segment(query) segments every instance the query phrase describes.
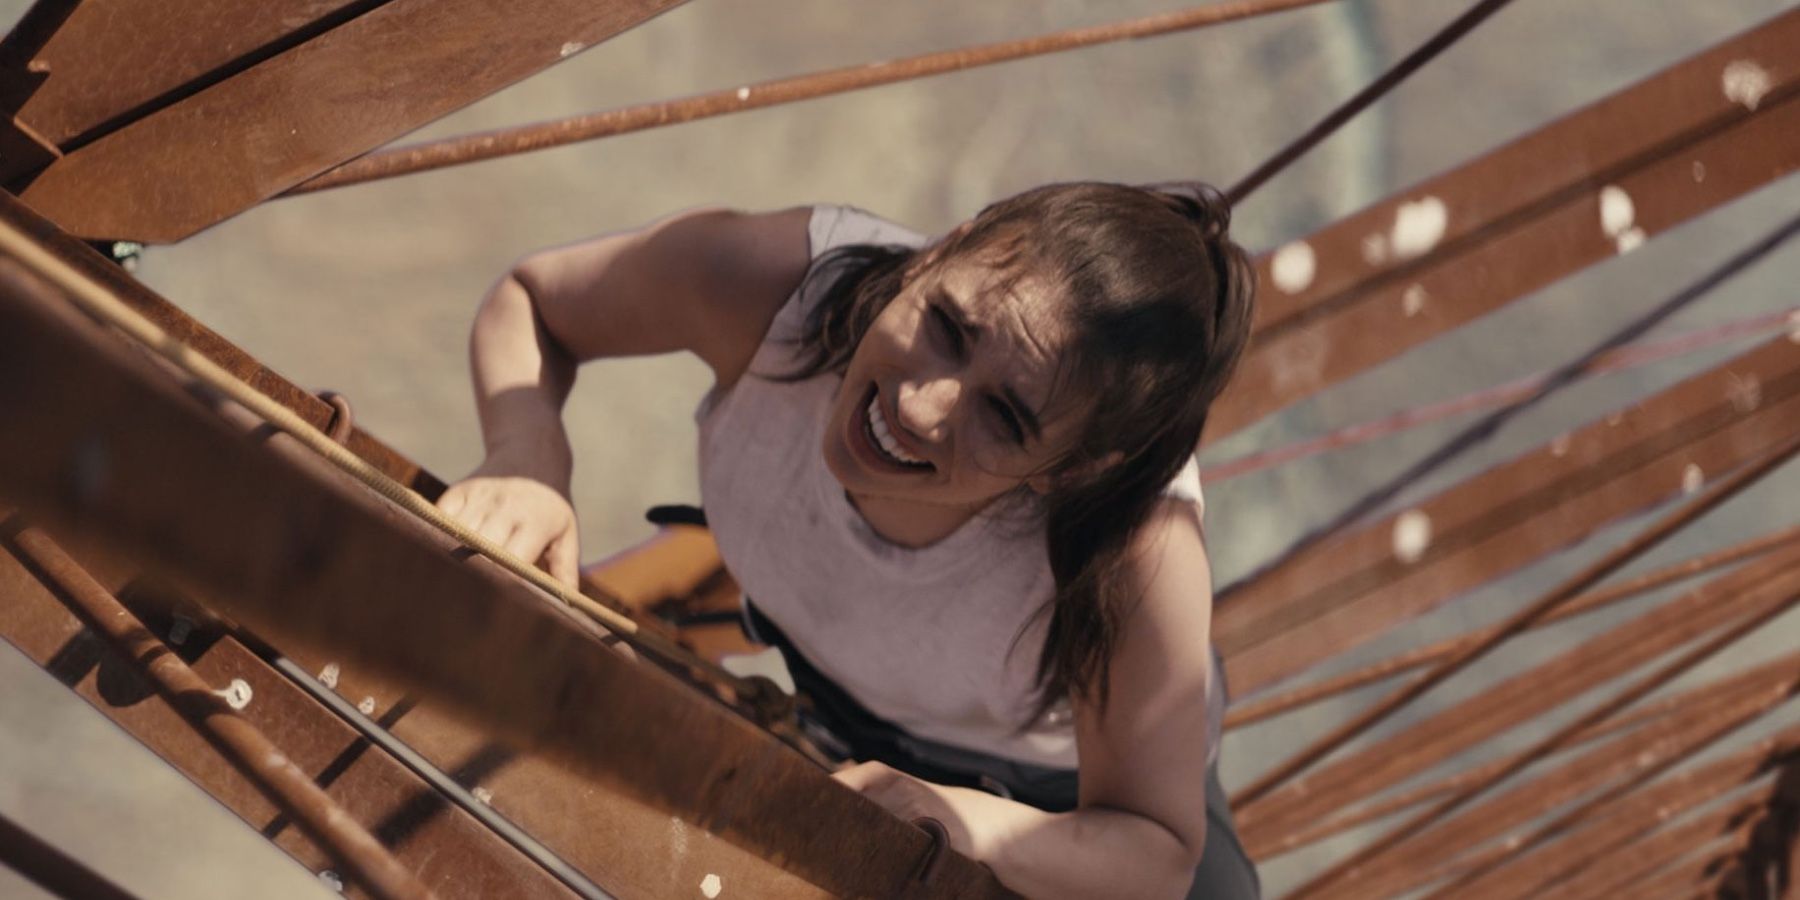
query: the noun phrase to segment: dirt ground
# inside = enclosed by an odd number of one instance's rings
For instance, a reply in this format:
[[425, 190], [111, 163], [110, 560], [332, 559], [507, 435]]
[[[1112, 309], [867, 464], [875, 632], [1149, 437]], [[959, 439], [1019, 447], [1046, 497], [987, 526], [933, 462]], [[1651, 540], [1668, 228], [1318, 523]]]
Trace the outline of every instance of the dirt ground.
[[[1468, 5], [1462, 0], [1348, 0], [1215, 30], [1105, 47], [263, 205], [177, 246], [150, 248], [137, 272], [145, 281], [300, 384], [346, 392], [362, 424], [443, 476], [460, 477], [480, 460], [463, 347], [474, 304], [514, 258], [535, 249], [637, 224], [699, 204], [761, 209], [824, 201], [858, 204], [925, 231], [941, 231], [991, 200], [1044, 181], [1092, 178], [1133, 182], [1193, 178], [1228, 183]], [[1520, 0], [1238, 210], [1236, 234], [1254, 250], [1274, 246], [1567, 113], [1793, 5], [1779, 0], [1650, 3], [1643, 0]], [[748, 83], [756, 80], [1176, 8], [1175, 0], [1025, 0], [1002, 4], [857, 0], [700, 0], [427, 128], [420, 136], [446, 135]], [[1208, 459], [1222, 459], [1553, 367], [1595, 343], [1800, 207], [1800, 182], [1791, 177], [1337, 388], [1212, 448]], [[691, 412], [708, 379], [694, 360], [664, 358], [601, 363], [584, 370], [567, 413], [578, 457], [575, 494], [589, 560], [648, 535], [640, 513], [651, 504], [697, 500]], [[0, 808], [46, 818], [89, 803], [103, 781], [116, 780], [105, 806], [140, 804], [178, 821], [208, 821], [221, 842], [254, 837], [179, 780], [152, 783], [153, 760], [94, 729], [38, 727], [89, 712], [57, 691], [15, 689], [10, 667], [0, 705]], [[1459, 420], [1208, 488], [1208, 535], [1220, 584], [1231, 582], [1468, 423]], [[1565, 391], [1408, 494], [1417, 499], [1720, 360], [1743, 344]], [[1500, 617], [1632, 530], [1627, 525], [1474, 594], [1344, 659], [1345, 666]], [[1655, 332], [1659, 336], [1800, 304], [1800, 252], [1787, 248]], [[1643, 566], [1793, 523], [1800, 482], [1792, 468], [1714, 515]], [[1358, 695], [1230, 735], [1222, 752], [1227, 784], [1243, 782], [1370, 698]], [[1426, 699], [1416, 717], [1570, 644], [1571, 633], [1527, 640]], [[191, 896], [213, 876], [183, 871], [182, 854], [125, 850], [151, 896]], [[306, 873], [251, 849], [208, 852], [307, 891]], [[1304, 852], [1265, 865], [1264, 886], [1277, 893], [1320, 863]], [[1799, 624], [1791, 617], [1749, 643], [1734, 665], [1793, 645]], [[114, 817], [109, 835], [84, 844], [100, 854], [149, 826]], [[92, 777], [50, 791], [34, 772], [51, 761]], [[0, 0], [0, 22], [18, 17], [21, 0]], [[1642, 605], [1594, 619], [1596, 628]]]

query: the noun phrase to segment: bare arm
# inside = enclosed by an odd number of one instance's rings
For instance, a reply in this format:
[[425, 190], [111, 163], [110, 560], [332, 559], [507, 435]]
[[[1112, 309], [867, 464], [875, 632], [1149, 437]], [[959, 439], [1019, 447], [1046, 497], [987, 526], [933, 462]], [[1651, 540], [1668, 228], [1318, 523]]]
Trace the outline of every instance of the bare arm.
[[580, 363], [597, 358], [691, 351], [708, 364], [721, 384], [733, 384], [746, 368], [776, 312], [803, 276], [810, 257], [806, 231], [811, 212], [803, 208], [762, 215], [712, 210], [681, 214], [643, 228], [540, 252], [523, 259], [491, 289], [478, 311], [470, 342], [470, 356], [486, 458], [471, 476], [448, 489], [439, 504], [445, 511], [523, 558], [542, 561], [553, 575], [573, 584], [578, 570], [578, 531], [568, 497], [573, 460], [561, 413]]
[[1179, 898], [1185, 895], [1206, 842], [1205, 783], [1208, 748], [1205, 701], [1212, 677], [1209, 637], [1211, 604], [1210, 570], [1201, 541], [1197, 511], [1191, 505], [1170, 500], [1139, 537], [1136, 549], [1147, 585], [1142, 603], [1130, 616], [1112, 662], [1110, 703], [1103, 718], [1091, 705], [1077, 704], [1077, 737], [1081, 763], [1079, 807], [1056, 815], [977, 791], [928, 784], [872, 763], [840, 773], [840, 778], [905, 818], [930, 815], [947, 823], [957, 849], [988, 865], [1008, 887], [1036, 900], [1067, 898]]

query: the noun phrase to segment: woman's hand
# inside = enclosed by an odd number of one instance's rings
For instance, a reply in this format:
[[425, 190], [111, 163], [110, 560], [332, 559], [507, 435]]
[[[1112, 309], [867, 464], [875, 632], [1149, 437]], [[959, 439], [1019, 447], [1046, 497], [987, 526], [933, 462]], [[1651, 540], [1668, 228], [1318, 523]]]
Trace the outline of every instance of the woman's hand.
[[544, 567], [553, 577], [569, 585], [577, 585], [579, 574], [579, 537], [575, 513], [568, 498], [562, 492], [536, 479], [509, 473], [508, 467], [489, 461], [464, 480], [449, 487], [438, 501], [438, 507], [447, 515], [520, 558]]
[[944, 825], [953, 849], [978, 861], [986, 861], [1023, 818], [1028, 819], [1037, 811], [980, 791], [934, 784], [899, 771], [883, 763], [871, 761], [849, 765], [836, 771], [832, 777], [874, 801], [898, 817], [909, 822], [922, 817], [934, 818]]

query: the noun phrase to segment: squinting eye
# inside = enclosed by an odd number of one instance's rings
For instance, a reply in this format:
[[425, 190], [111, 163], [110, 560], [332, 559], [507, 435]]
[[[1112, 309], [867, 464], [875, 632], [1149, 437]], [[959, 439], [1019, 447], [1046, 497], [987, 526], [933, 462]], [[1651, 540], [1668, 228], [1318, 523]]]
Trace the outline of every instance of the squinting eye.
[[990, 404], [995, 414], [1014, 443], [1023, 445], [1025, 437], [1024, 430], [1016, 415], [1005, 403], [998, 400], [989, 400]]
[[936, 327], [952, 352], [960, 357], [963, 349], [963, 336], [955, 321], [940, 307], [932, 304], [929, 308], [931, 316]]

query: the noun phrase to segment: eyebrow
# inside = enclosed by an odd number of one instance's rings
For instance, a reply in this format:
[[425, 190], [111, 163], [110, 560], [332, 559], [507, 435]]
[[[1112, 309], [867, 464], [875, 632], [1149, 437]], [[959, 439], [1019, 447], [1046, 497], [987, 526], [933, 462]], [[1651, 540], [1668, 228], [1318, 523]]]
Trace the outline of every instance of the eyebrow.
[[[986, 331], [984, 327], [965, 318], [957, 298], [941, 285], [934, 290], [941, 307], [957, 328], [969, 335], [972, 344], [979, 344]], [[1003, 384], [1001, 388], [1001, 394], [1032, 438], [1042, 440], [1042, 429], [1040, 420], [1032, 408], [1012, 386]]]

